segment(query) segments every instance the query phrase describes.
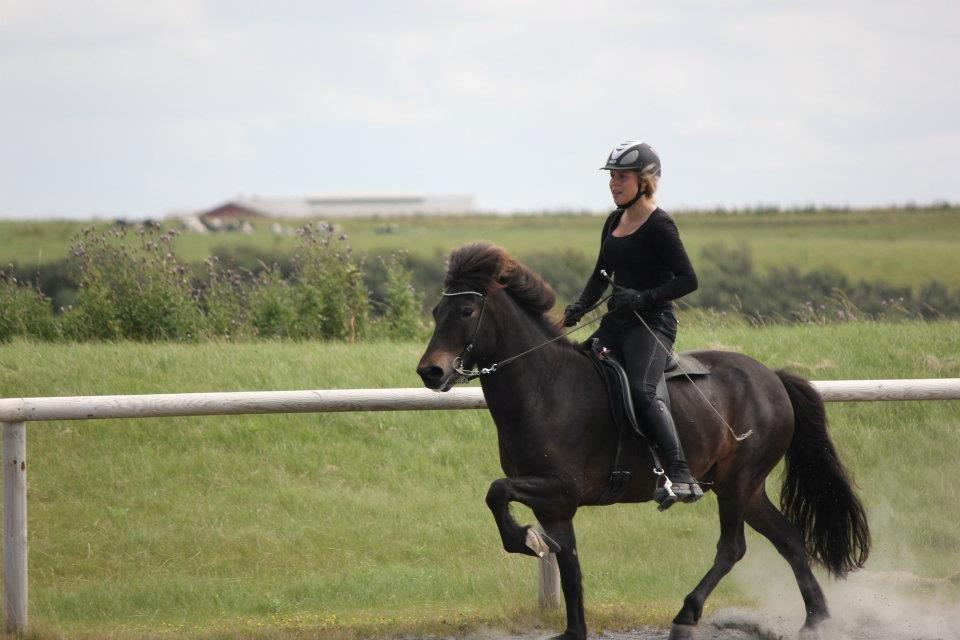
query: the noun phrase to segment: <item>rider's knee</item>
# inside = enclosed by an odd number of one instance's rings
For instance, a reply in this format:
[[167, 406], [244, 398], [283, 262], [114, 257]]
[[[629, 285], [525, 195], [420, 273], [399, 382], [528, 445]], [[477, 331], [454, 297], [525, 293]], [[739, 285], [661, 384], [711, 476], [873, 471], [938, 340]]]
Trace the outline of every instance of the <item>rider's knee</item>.
[[658, 400], [655, 386], [651, 388], [647, 387], [635, 388], [632, 390], [634, 403], [635, 407], [638, 412], [644, 412], [655, 406]]

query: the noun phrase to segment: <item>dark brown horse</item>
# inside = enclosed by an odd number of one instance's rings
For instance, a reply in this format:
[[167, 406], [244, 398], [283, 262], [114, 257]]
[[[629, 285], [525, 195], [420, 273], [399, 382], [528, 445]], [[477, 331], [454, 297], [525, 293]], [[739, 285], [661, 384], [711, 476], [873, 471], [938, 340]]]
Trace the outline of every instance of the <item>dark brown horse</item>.
[[[794, 572], [807, 611], [802, 635], [816, 638], [818, 625], [829, 616], [825, 597], [809, 566], [812, 559], [837, 577], [864, 564], [871, 542], [864, 512], [829, 437], [822, 398], [805, 379], [783, 372], [775, 372], [743, 354], [702, 350], [695, 355], [711, 367], [711, 374], [695, 383], [718, 411], [711, 409], [695, 391], [692, 380], [676, 379], [668, 383], [673, 414], [691, 470], [718, 496], [720, 536], [713, 566], [689, 595], [674, 620], [670, 638], [692, 638], [709, 594], [745, 552], [744, 522], [771, 541]], [[493, 482], [486, 497], [507, 551], [537, 556], [548, 548], [557, 554], [568, 623], [560, 639], [586, 638], [581, 575], [572, 520], [579, 507], [599, 504], [608, 485], [618, 438], [602, 380], [581, 347], [562, 337], [481, 377], [481, 385], [497, 430], [501, 465], [506, 476]], [[436, 328], [417, 370], [427, 387], [445, 392], [458, 380], [464, 367], [488, 367], [561, 335], [557, 321], [547, 315], [556, 301], [552, 289], [537, 275], [495, 246], [478, 242], [453, 251], [444, 281], [444, 295], [433, 311]], [[622, 502], [650, 501], [656, 481], [648, 458], [640, 456]], [[779, 510], [766, 495], [765, 478], [785, 455], [786, 465]], [[547, 536], [517, 523], [508, 510], [511, 500], [530, 506]], [[754, 431], [750, 437], [738, 442], [722, 420], [739, 432]]]

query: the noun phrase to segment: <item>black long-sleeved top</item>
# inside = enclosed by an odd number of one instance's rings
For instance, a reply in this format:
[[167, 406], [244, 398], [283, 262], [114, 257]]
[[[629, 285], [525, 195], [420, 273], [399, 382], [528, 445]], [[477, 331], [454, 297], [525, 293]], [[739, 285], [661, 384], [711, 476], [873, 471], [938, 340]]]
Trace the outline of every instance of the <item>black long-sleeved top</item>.
[[[612, 277], [618, 286], [650, 292], [655, 303], [651, 308], [642, 310], [641, 315], [655, 314], [672, 309], [672, 301], [695, 290], [698, 285], [697, 277], [681, 241], [676, 225], [666, 212], [658, 207], [639, 228], [627, 236], [617, 237], [612, 234], [623, 214], [623, 210], [617, 209], [608, 216], [603, 227], [600, 250], [595, 268], [580, 296], [580, 301], [589, 306], [597, 302], [608, 286], [607, 280], [599, 273], [602, 269]], [[635, 317], [628, 309], [610, 313], [625, 320]]]

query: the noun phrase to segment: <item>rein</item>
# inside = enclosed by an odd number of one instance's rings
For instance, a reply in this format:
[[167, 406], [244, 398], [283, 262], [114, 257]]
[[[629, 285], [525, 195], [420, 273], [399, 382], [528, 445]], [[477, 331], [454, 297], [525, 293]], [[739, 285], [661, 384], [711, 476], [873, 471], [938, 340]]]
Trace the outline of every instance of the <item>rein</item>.
[[[529, 349], [509, 357], [488, 367], [480, 368], [476, 365], [470, 371], [464, 368], [465, 359], [473, 349], [483, 318], [486, 301], [485, 294], [474, 291], [451, 292], [442, 292], [442, 296], [449, 297], [461, 295], [475, 295], [481, 298], [481, 308], [477, 324], [473, 336], [461, 355], [454, 360], [454, 370], [461, 376], [457, 383], [467, 382], [483, 375], [488, 375], [494, 373], [502, 366], [592, 324], [598, 322], [601, 317], [564, 332], [559, 335]], [[607, 300], [610, 296], [602, 299], [583, 312], [583, 316], [594, 310]]]

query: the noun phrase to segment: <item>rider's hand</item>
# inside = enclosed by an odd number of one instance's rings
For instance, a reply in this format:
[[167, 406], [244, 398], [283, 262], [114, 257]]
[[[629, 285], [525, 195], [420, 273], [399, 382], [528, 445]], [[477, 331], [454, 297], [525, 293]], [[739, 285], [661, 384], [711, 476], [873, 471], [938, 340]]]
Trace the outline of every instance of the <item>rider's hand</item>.
[[566, 327], [570, 327], [576, 325], [583, 315], [587, 308], [585, 304], [579, 301], [567, 306], [564, 311], [563, 320], [563, 325]]
[[651, 307], [655, 304], [654, 294], [650, 291], [638, 291], [633, 289], [622, 287], [618, 287], [611, 296], [610, 305], [610, 310], [640, 310]]

